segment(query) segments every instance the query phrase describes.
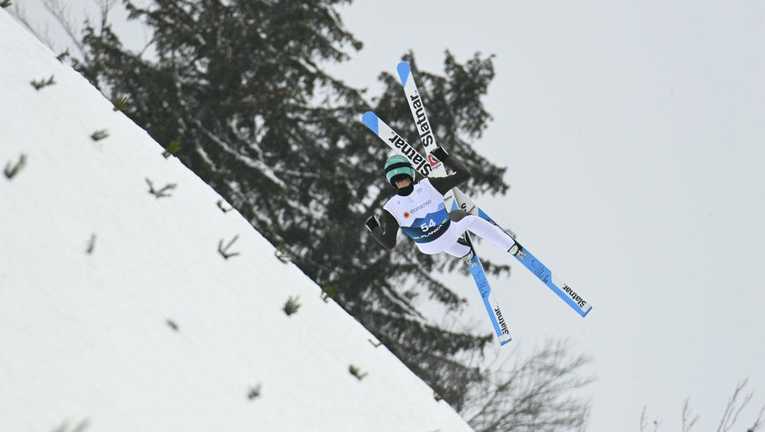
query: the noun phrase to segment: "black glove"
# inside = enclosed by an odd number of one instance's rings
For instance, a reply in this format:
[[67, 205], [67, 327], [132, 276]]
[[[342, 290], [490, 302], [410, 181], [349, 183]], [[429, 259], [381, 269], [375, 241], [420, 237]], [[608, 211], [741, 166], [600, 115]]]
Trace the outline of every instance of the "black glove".
[[365, 225], [368, 230], [373, 233], [377, 231], [380, 227], [378, 219], [374, 216], [371, 216], [366, 220]]
[[443, 147], [438, 146], [438, 147], [431, 152], [431, 154], [437, 158], [439, 162], [445, 162], [449, 157], [449, 155]]

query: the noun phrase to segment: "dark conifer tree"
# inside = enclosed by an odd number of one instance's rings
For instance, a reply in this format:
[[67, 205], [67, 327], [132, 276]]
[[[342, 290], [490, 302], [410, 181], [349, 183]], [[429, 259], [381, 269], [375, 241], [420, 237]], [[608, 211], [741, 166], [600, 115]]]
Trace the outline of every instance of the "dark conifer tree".
[[[363, 90], [352, 88], [328, 73], [325, 65], [349, 60], [349, 54], [363, 46], [344, 27], [336, 9], [341, 0], [156, 0], [144, 7], [125, 0], [131, 18], [143, 21], [154, 34], [148, 55], [127, 50], [107, 22], [86, 26], [84, 38], [85, 55], [75, 66], [112, 100], [129, 101], [120, 108], [241, 212], [251, 224], [370, 330], [457, 410], [464, 404], [464, 384], [480, 380], [479, 371], [455, 360], [461, 351], [480, 351], [493, 337], [444, 330], [426, 321], [405, 292], [419, 294], [458, 312], [463, 306], [463, 296], [474, 295], [472, 287], [459, 287], [459, 294], [438, 281], [433, 273], [460, 265], [451, 258], [426, 256], [416, 253], [410, 241], [400, 245], [393, 253], [384, 252], [362, 229], [362, 222], [392, 194], [380, 170], [388, 152], [358, 121], [362, 113], [371, 108], [414, 143], [417, 136], [402, 90], [392, 75], [383, 72], [384, 93], [373, 100], [365, 99]], [[477, 55], [462, 64], [446, 52], [443, 76], [418, 70], [411, 53], [406, 56], [412, 63], [434, 127], [441, 142], [471, 169], [474, 177], [466, 189], [469, 193], [504, 193], [508, 187], [503, 181], [504, 170], [477, 154], [469, 143], [480, 138], [490, 117], [480, 101], [493, 77], [492, 58]], [[380, 63], [393, 67], [394, 58]], [[493, 267], [497, 273], [508, 267]]]

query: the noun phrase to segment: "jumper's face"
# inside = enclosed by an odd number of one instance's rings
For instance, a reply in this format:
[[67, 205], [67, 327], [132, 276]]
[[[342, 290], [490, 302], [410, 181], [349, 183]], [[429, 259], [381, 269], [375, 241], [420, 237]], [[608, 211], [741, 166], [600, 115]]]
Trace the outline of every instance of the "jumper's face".
[[412, 183], [411, 178], [404, 176], [402, 178], [398, 179], [395, 180], [395, 185], [397, 189], [400, 189], [408, 187]]

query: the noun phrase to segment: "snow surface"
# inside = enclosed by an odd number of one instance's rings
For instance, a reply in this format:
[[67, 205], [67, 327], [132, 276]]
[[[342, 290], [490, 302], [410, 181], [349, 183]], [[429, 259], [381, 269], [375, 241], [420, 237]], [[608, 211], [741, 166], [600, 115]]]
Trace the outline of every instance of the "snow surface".
[[[235, 211], [225, 213], [215, 204], [222, 198], [173, 157], [163, 158], [163, 149], [72, 69], [56, 60], [55, 55], [4, 12], [0, 12], [0, 167], [13, 166], [24, 153], [27, 162], [12, 180], [0, 176], [0, 431], [50, 431], [68, 421], [67, 432], [82, 422], [94, 431], [209, 431], [213, 430], [338, 431], [470, 431], [469, 426], [383, 346], [373, 347], [371, 334], [333, 302], [323, 302], [320, 289], [294, 266], [276, 260], [273, 247]], [[165, 199], [151, 196], [146, 178], [158, 188], [170, 183], [178, 184]], [[226, 243], [238, 235], [230, 250], [241, 254], [225, 261], [217, 252], [219, 240]], [[281, 310], [290, 296], [298, 297], [302, 307], [290, 317]], [[54, 75], [55, 85], [36, 91], [29, 82]], [[108, 138], [95, 142], [89, 136], [97, 130], [107, 130]], [[348, 372], [351, 364], [367, 375], [361, 381]], [[260, 385], [260, 396], [250, 400], [248, 393]], [[93, 237], [93, 253], [85, 253]]]

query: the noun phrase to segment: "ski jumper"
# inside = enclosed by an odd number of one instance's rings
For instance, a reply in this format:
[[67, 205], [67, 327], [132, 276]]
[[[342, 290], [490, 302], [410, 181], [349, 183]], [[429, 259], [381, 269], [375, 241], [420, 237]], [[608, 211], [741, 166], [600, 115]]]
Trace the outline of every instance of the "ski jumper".
[[398, 194], [389, 199], [384, 206], [384, 211], [381, 218], [383, 232], [374, 236], [377, 241], [389, 250], [395, 246], [398, 228], [401, 228], [405, 235], [413, 240], [420, 251], [426, 254], [435, 254], [444, 252], [457, 257], [466, 256], [470, 251], [470, 247], [458, 241], [465, 231], [469, 231], [506, 251], [515, 244], [514, 240], [498, 226], [479, 217], [459, 211], [450, 214], [446, 209], [444, 201], [444, 193], [469, 179], [470, 175], [461, 164], [450, 157], [447, 164], [456, 172], [448, 176], [442, 177], [426, 178], [414, 184], [410, 193], [406, 195]]

